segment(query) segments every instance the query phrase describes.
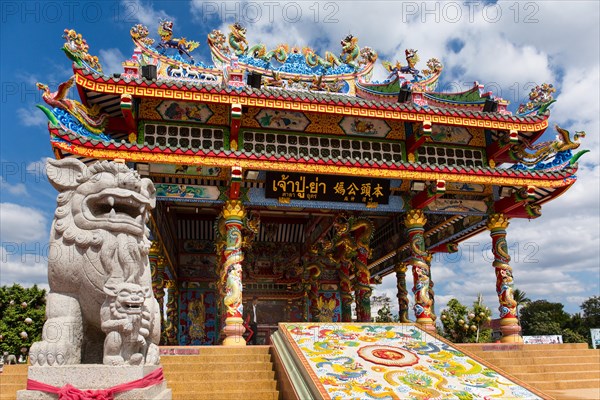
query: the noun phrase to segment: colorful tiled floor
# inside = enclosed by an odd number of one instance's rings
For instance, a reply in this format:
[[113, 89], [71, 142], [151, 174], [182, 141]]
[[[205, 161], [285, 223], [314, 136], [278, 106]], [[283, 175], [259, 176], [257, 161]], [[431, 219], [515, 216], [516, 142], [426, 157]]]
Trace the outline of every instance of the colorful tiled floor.
[[305, 367], [323, 398], [330, 399], [364, 398], [381, 399], [542, 399], [533, 390], [524, 387], [468, 356], [448, 343], [410, 324], [372, 324], [350, 323], [321, 324], [309, 323], [286, 323], [279, 325], [296, 357]]

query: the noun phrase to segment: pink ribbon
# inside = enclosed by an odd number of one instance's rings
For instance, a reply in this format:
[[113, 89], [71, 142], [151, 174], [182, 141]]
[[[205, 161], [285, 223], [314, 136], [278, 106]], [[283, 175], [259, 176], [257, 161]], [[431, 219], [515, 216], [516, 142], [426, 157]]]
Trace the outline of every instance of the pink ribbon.
[[34, 390], [57, 394], [59, 400], [113, 400], [115, 394], [131, 390], [144, 388], [161, 383], [164, 379], [162, 367], [154, 370], [154, 371], [142, 378], [134, 381], [118, 385], [111, 388], [92, 390], [81, 390], [69, 384], [60, 388], [37, 381], [29, 379], [27, 381], [27, 390]]

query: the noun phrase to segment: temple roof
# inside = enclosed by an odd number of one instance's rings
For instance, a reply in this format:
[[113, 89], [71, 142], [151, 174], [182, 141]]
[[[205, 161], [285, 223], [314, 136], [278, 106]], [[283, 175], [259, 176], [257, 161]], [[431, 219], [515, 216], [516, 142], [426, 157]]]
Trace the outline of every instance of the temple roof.
[[[254, 88], [247, 86], [241, 89], [232, 88], [227, 86], [217, 86], [208, 83], [159, 79], [154, 81], [141, 78], [119, 77], [101, 75], [82, 68], [76, 68], [75, 72], [77, 76], [76, 83], [84, 89], [98, 93], [115, 94], [114, 103], [120, 102], [120, 94], [127, 93], [144, 97], [154, 97], [187, 100], [196, 100], [185, 93], [198, 93], [228, 95], [233, 97], [219, 99], [208, 96], [197, 100], [209, 102], [239, 103], [243, 105], [261, 105], [252, 103], [252, 99], [264, 99], [295, 102], [317, 105], [350, 107], [376, 111], [407, 112], [413, 115], [451, 117], [445, 120], [436, 122], [455, 125], [480, 126], [492, 129], [515, 129], [521, 131], [540, 131], [548, 126], [548, 115], [538, 115], [516, 116], [494, 112], [486, 112], [452, 108], [424, 107], [411, 103], [393, 103], [382, 101], [362, 99], [357, 97], [341, 94], [293, 90], [268, 87]], [[335, 110], [308, 107], [301, 110], [342, 113], [357, 115], [349, 109]], [[366, 114], [371, 117], [382, 117], [411, 120], [411, 116], [407, 115], [403, 118], [400, 114], [392, 115], [376, 114]], [[281, 104], [273, 103], [272, 108], [290, 108]], [[462, 118], [473, 119], [471, 123], [466, 123]], [[129, 87], [133, 89], [118, 89], [118, 87]], [[490, 122], [503, 122], [506, 124], [494, 124]], [[132, 88], [140, 88], [139, 92]], [[164, 92], [166, 90], [174, 92]]]
[[66, 131], [62, 128], [50, 128], [51, 132], [55, 137], [54, 146], [68, 153], [102, 159], [124, 158], [136, 162], [157, 162], [192, 165], [209, 163], [213, 165], [223, 167], [240, 166], [244, 168], [280, 171], [298, 171], [329, 174], [343, 174], [353, 176], [366, 176], [395, 179], [443, 180], [476, 183], [520, 186], [555, 187], [570, 186], [574, 181], [573, 177], [578, 167], [568, 167], [558, 170], [502, 169], [479, 166], [468, 166], [446, 165], [370, 160], [352, 160], [315, 158], [306, 156], [296, 157], [289, 155], [267, 155], [250, 152], [213, 149], [182, 149], [178, 147], [130, 143], [123, 140], [119, 142], [92, 139]]

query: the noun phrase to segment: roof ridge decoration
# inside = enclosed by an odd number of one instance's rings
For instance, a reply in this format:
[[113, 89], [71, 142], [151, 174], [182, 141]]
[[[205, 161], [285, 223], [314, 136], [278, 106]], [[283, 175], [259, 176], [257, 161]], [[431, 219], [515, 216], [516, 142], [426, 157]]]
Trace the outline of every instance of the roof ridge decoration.
[[66, 42], [63, 46], [62, 49], [69, 59], [79, 66], [83, 67], [84, 66], [102, 75], [102, 67], [97, 56], [93, 56], [88, 53], [89, 46], [84, 38], [73, 29], [65, 29], [62, 37], [64, 38]]
[[[435, 58], [431, 58], [426, 62], [427, 68], [421, 71], [416, 68], [416, 65], [420, 59], [418, 54], [418, 50], [412, 49], [405, 49], [406, 66], [397, 60], [394, 64], [388, 61], [383, 60], [382, 64], [389, 73], [388, 77], [384, 81], [378, 82], [371, 82], [359, 79], [356, 84], [356, 93], [362, 98], [397, 102], [399, 93], [401, 89], [408, 90], [419, 93], [432, 92], [437, 87], [437, 83], [443, 69], [443, 65], [439, 59]], [[404, 75], [408, 73], [411, 77]]]
[[[132, 39], [141, 53], [139, 61], [146, 59], [155, 60], [158, 67], [158, 76], [171, 79], [210, 81], [216, 84], [220, 83], [231, 68], [241, 72], [258, 73], [264, 76], [264, 84], [268, 86], [345, 93], [354, 93], [354, 80], [359, 77], [368, 80], [377, 59], [377, 53], [369, 47], [360, 48], [356, 37], [349, 35], [341, 41], [342, 50], [339, 56], [327, 51], [322, 58], [310, 47], [298, 48], [283, 43], [270, 50], [262, 43], [249, 45], [246, 36], [246, 29], [238, 23], [230, 24], [230, 32], [227, 36], [219, 30], [213, 30], [207, 37], [214, 65], [206, 65], [200, 61], [196, 62], [190, 52], [197, 48], [200, 43], [182, 38], [173, 38], [173, 22], [164, 20], [159, 23], [158, 31], [161, 38], [158, 44], [150, 38], [148, 28], [140, 23], [130, 29]], [[167, 54], [167, 49], [176, 49], [179, 54], [171, 55]]]
[[537, 85], [533, 88], [531, 90], [529, 94], [529, 102], [520, 105], [516, 114], [518, 116], [525, 116], [534, 113], [541, 115], [547, 113], [550, 105], [557, 101], [551, 95], [557, 91], [552, 84], [544, 83], [541, 85]]
[[[517, 162], [511, 169], [527, 170], [541, 170], [556, 171], [575, 164], [583, 154], [589, 152], [589, 150], [581, 150], [573, 156], [572, 151], [579, 148], [580, 144], [579, 140], [587, 135], [584, 131], [576, 132], [573, 136], [573, 141], [570, 137], [570, 132], [555, 125], [555, 129], [559, 133], [554, 141], [548, 141], [539, 143], [531, 146], [527, 143], [520, 143], [512, 147], [510, 151], [510, 157]], [[526, 151], [531, 149], [533, 153]]]
[[61, 127], [68, 132], [72, 132], [78, 135], [98, 140], [108, 141], [111, 139], [103, 132], [106, 126], [109, 118], [108, 114], [101, 113], [98, 105], [87, 107], [75, 100], [70, 99], [66, 97], [71, 87], [74, 85], [74, 76], [68, 80], [59, 85], [56, 92], [51, 92], [48, 86], [39, 82], [35, 85], [42, 91], [42, 99], [53, 108], [51, 109], [41, 105], [37, 105], [45, 114], [52, 125]]

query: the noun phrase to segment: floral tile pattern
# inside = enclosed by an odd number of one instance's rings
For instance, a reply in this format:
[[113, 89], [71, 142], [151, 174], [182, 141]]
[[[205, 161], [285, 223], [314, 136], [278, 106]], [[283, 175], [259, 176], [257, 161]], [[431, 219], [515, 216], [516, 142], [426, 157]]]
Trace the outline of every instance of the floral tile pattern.
[[325, 399], [442, 399], [542, 399], [537, 395], [466, 355], [449, 344], [411, 324], [317, 323], [281, 323], [280, 327], [296, 355], [302, 363]]

